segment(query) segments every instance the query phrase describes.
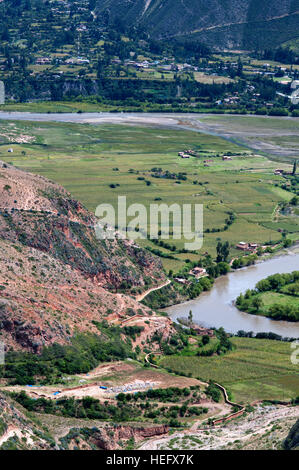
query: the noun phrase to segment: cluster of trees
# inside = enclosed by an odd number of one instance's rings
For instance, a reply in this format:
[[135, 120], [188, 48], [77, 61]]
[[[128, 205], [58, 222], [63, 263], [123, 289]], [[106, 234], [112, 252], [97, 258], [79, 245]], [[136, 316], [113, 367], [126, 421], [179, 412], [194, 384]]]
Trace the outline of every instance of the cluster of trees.
[[116, 406], [106, 402], [102, 404], [97, 400], [91, 397], [85, 397], [82, 399], [76, 400], [74, 397], [59, 399], [55, 401], [53, 400], [43, 398], [33, 399], [26, 395], [24, 391], [18, 392], [20, 393], [13, 394], [13, 398], [25, 408], [30, 411], [56, 415], [61, 415], [66, 417], [85, 418], [91, 419], [112, 420], [117, 422], [130, 421], [139, 417], [141, 413], [137, 408], [128, 405]]
[[[196, 415], [198, 416], [209, 411], [205, 408], [188, 405], [196, 401], [198, 396], [197, 387], [187, 388], [181, 389], [174, 387], [167, 389], [162, 389], [150, 390], [146, 392], [140, 392], [136, 394], [119, 394], [117, 397], [117, 405], [112, 404], [107, 401], [102, 403], [98, 400], [91, 397], [85, 397], [82, 399], [68, 398], [64, 398], [53, 400], [43, 398], [33, 399], [28, 396], [24, 391], [12, 394], [13, 398], [25, 408], [29, 411], [57, 415], [61, 415], [67, 417], [107, 420], [117, 422], [136, 421], [142, 418], [153, 420], [163, 417], [163, 422], [167, 423], [171, 426], [176, 427], [183, 425], [175, 419]], [[179, 402], [185, 400], [181, 406], [171, 406], [157, 407], [156, 402]]]
[[[295, 284], [298, 289], [297, 281], [299, 281], [299, 271], [294, 271], [291, 273], [280, 274], [280, 273], [268, 276], [267, 278], [260, 281], [256, 284], [256, 290], [259, 292], [264, 292], [273, 290], [274, 291], [278, 291], [285, 286], [289, 284]], [[297, 290], [297, 294], [299, 293]]]
[[184, 398], [186, 399], [191, 396], [192, 390], [197, 390], [199, 387], [192, 387], [192, 389], [187, 387], [183, 388], [173, 387], [162, 389], [150, 389], [146, 391], [142, 392], [138, 392], [134, 394], [127, 394], [121, 393], [116, 397], [118, 401], [122, 402], [129, 401], [136, 401], [150, 399], [154, 401], [163, 402], [176, 402]]
[[55, 344], [45, 348], [40, 355], [30, 353], [16, 352], [8, 352], [6, 356], [6, 364], [0, 368], [0, 377], [6, 377], [13, 383], [22, 385], [39, 383], [54, 383], [61, 380], [61, 377], [65, 374], [69, 374], [86, 373], [98, 365], [100, 362], [125, 359], [129, 357], [136, 358], [136, 354], [132, 350], [132, 345], [129, 337], [124, 341], [121, 336], [122, 330], [118, 327], [109, 327], [100, 323], [101, 334], [97, 335], [93, 334], [79, 334], [71, 339], [71, 344], [67, 345]]
[[221, 392], [219, 388], [212, 382], [211, 381], [205, 391], [206, 395], [210, 397], [215, 402], [220, 402], [221, 398]]
[[[256, 284], [255, 289], [250, 290], [248, 289], [245, 294], [240, 294], [236, 300], [236, 304], [239, 309], [251, 313], [263, 313], [271, 318], [278, 320], [297, 321], [299, 320], [299, 300], [297, 306], [296, 304], [287, 302], [287, 295], [299, 297], [299, 271], [293, 271], [295, 272], [284, 274], [274, 274], [260, 281]], [[281, 293], [286, 295], [286, 303], [277, 303], [275, 302], [266, 308], [264, 306], [261, 294], [265, 292], [272, 292]]]
[[299, 56], [293, 50], [288, 47], [280, 47], [276, 49], [267, 49], [263, 51], [262, 58], [263, 60], [267, 60], [276, 61], [285, 64], [299, 64]]
[[275, 320], [297, 321], [299, 321], [299, 305], [297, 306], [292, 305], [288, 304], [284, 305], [276, 303], [278, 304], [276, 304], [271, 305], [268, 309], [268, 315], [266, 315]]
[[251, 255], [241, 257], [241, 258], [235, 258], [232, 264], [232, 269], [239, 269], [243, 267], [253, 265], [258, 258], [259, 257], [255, 254], [251, 254]]
[[265, 339], [280, 341], [290, 342], [295, 340], [295, 338], [283, 337], [282, 336], [272, 332], [260, 332], [255, 335], [253, 331], [251, 331], [247, 332], [243, 330], [239, 330], [237, 333], [237, 336], [240, 337], [248, 338]]
[[217, 244], [216, 249], [217, 254], [216, 261], [218, 263], [223, 262], [227, 262], [229, 255], [230, 252], [229, 247], [229, 242], [227, 241], [223, 243], [219, 241]]

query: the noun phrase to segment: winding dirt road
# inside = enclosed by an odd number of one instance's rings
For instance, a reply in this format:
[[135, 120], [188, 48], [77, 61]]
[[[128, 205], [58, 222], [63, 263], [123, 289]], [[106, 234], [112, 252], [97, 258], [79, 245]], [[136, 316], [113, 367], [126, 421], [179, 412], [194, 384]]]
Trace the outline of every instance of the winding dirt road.
[[139, 302], [140, 302], [149, 294], [154, 291], [155, 291], [159, 290], [168, 285], [171, 283], [171, 280], [168, 279], [166, 282], [161, 285], [157, 287], [154, 287], [144, 292], [143, 293], [136, 296], [136, 300]]

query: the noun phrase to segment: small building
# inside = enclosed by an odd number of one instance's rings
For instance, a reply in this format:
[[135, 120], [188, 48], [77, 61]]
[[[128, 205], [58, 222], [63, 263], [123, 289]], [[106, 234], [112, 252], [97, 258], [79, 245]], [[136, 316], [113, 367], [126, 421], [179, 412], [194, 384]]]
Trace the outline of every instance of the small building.
[[274, 172], [275, 175], [282, 175], [284, 172], [284, 170], [280, 169], [275, 169]]
[[236, 245], [236, 248], [241, 250], [246, 251], [248, 250], [248, 245], [249, 247], [248, 243], [242, 241], [240, 242]]
[[205, 269], [200, 267], [196, 267], [192, 269], [189, 272], [189, 274], [197, 278], [201, 277], [206, 275], [207, 273]]
[[175, 281], [181, 284], [188, 284], [188, 281], [186, 279], [182, 278], [174, 278]]
[[214, 330], [205, 328], [198, 325], [192, 324], [191, 328], [195, 331], [198, 336], [205, 336], [214, 337], [215, 335], [215, 334]]
[[232, 160], [232, 157], [228, 156], [222, 156], [222, 159], [223, 161]]
[[254, 243], [243, 242], [239, 242], [236, 246], [236, 248], [241, 250], [244, 251], [248, 251], [255, 252], [259, 246], [258, 244]]

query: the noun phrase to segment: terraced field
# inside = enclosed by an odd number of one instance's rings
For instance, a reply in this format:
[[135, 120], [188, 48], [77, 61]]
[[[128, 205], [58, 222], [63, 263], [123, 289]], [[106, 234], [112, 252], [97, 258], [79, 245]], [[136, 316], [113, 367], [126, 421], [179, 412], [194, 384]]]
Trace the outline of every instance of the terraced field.
[[[158, 200], [169, 205], [177, 202], [181, 204], [200, 203], [204, 205], [204, 227], [205, 233], [202, 251], [207, 251], [213, 255], [218, 240], [228, 241], [234, 246], [239, 240], [249, 240], [261, 243], [271, 240], [279, 240], [282, 236], [277, 232], [281, 225], [272, 217], [279, 201], [287, 201], [292, 197], [291, 193], [280, 188], [284, 179], [272, 173], [278, 164], [218, 136], [180, 129], [171, 129], [164, 127], [108, 124], [92, 125], [85, 123], [0, 121], [0, 159], [10, 162], [20, 167], [43, 175], [60, 183], [92, 211], [103, 202], [116, 205], [118, 195], [126, 195], [128, 205], [132, 203], [143, 203], [146, 207]], [[170, 269], [183, 264], [187, 254], [175, 253], [175, 259], [163, 259], [165, 268]], [[196, 150], [199, 156], [181, 160], [177, 152], [190, 148]], [[235, 212], [236, 220], [227, 230], [223, 231], [229, 211]], [[299, 229], [294, 218], [292, 219], [292, 235], [295, 239], [299, 233]], [[152, 168], [161, 168], [164, 178], [155, 178]], [[179, 249], [183, 249], [184, 239], [169, 241]], [[233, 160], [222, 160], [221, 156], [230, 152]], [[143, 245], [155, 247], [150, 241], [140, 241]], [[165, 172], [172, 173], [173, 179], [165, 177]], [[188, 254], [188, 258], [197, 260], [197, 255]], [[186, 175], [186, 180], [179, 179], [180, 172]], [[280, 164], [283, 168], [290, 169], [290, 164]], [[283, 222], [290, 222], [289, 218]]]
[[175, 371], [190, 374], [205, 381], [213, 380], [227, 387], [233, 394], [234, 399], [238, 402], [248, 403], [257, 400], [277, 399], [288, 400], [298, 396], [299, 384], [298, 365], [292, 364], [290, 354], [294, 351], [288, 343], [276, 341], [247, 338], [232, 338], [232, 342], [236, 345], [236, 349], [224, 356], [202, 357], [193, 357], [171, 356], [162, 358], [160, 364]]

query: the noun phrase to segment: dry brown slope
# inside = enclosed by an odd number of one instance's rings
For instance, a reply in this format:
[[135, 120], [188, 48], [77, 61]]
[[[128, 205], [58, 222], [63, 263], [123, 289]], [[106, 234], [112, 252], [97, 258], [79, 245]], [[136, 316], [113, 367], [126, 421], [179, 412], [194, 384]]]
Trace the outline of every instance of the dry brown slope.
[[4, 163], [0, 163], [0, 333], [7, 346], [16, 349], [26, 349], [37, 353], [45, 346], [55, 342], [66, 343], [77, 332], [97, 332], [94, 322], [105, 319], [117, 321], [135, 313], [146, 317], [151, 311], [129, 296], [133, 287], [143, 290], [150, 285], [163, 282], [165, 278], [158, 260], [149, 253], [127, 241], [98, 242], [94, 233], [95, 218], [79, 202], [74, 200], [64, 189], [42, 177], [24, 172]]

